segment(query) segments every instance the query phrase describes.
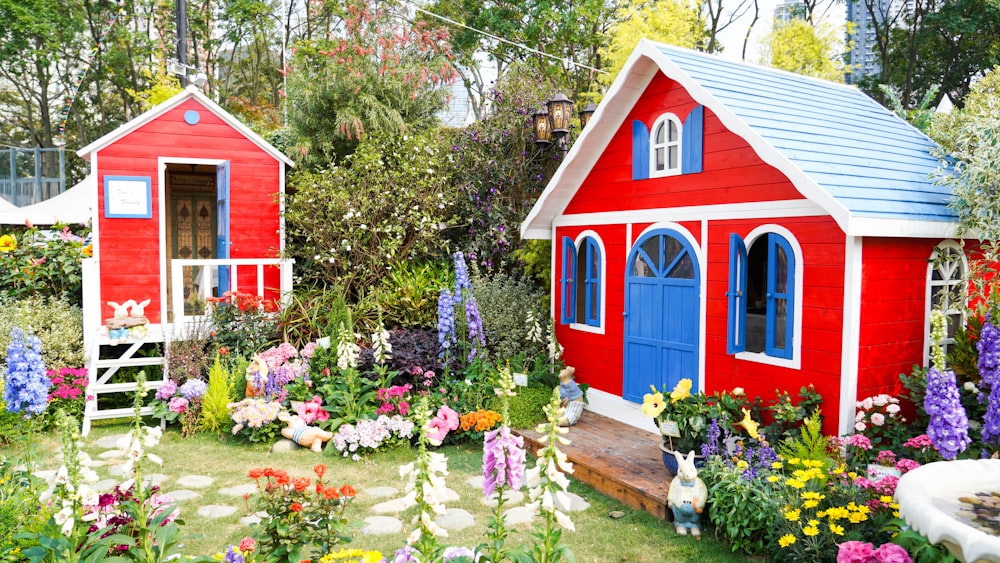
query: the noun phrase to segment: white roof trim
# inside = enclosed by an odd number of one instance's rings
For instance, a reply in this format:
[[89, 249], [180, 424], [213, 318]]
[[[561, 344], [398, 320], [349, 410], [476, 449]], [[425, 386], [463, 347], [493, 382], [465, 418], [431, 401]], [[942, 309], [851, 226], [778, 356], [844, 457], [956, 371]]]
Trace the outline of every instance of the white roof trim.
[[119, 140], [144, 125], [154, 120], [189, 99], [195, 99], [226, 123], [238, 131], [275, 159], [291, 167], [295, 166], [293, 161], [205, 95], [196, 87], [192, 85], [167, 100], [145, 112], [134, 119], [123, 124], [116, 129], [77, 151], [78, 156], [89, 160], [90, 155]]
[[818, 204], [847, 232], [850, 218], [850, 211], [823, 189], [819, 185], [715, 98], [703, 87], [676, 65], [649, 40], [642, 39], [624, 66], [584, 132], [578, 139], [522, 224], [521, 229], [523, 238], [545, 238], [539, 235], [548, 232], [553, 219], [563, 211], [595, 164], [614, 134], [658, 71], [679, 83], [695, 101], [711, 110], [729, 131], [743, 138], [764, 162], [784, 173], [802, 195]]
[[850, 219], [847, 230], [848, 236], [877, 237], [902, 237], [925, 238], [957, 238], [958, 223], [950, 221], [937, 221], [914, 219], [897, 219], [873, 217], [855, 217]]

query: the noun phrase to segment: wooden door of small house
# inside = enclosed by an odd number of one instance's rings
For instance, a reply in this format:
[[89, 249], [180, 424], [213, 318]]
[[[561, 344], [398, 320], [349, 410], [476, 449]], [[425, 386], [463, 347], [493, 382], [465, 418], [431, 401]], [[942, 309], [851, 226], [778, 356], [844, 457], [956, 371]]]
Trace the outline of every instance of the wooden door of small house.
[[[188, 173], [172, 173], [170, 179], [170, 258], [191, 259], [211, 259], [217, 257], [217, 244], [216, 179], [214, 174]], [[216, 286], [214, 273], [202, 268], [185, 268], [183, 273], [184, 315], [202, 314], [204, 304], [200, 302], [199, 291], [201, 284], [210, 283]]]
[[623, 397], [628, 401], [641, 402], [644, 394], [649, 393], [651, 385], [659, 390], [665, 387], [669, 390], [682, 378], [690, 378], [694, 383], [693, 391], [697, 391], [699, 347], [700, 283], [698, 260], [692, 247], [680, 233], [671, 229], [658, 229], [642, 236], [635, 244], [630, 252], [626, 267], [624, 327], [624, 368]]

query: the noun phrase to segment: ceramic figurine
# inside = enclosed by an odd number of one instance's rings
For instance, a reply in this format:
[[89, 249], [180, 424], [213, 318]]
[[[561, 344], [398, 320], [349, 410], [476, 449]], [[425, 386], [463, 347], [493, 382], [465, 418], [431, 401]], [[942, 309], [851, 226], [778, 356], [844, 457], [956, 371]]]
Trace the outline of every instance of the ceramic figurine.
[[151, 301], [150, 299], [146, 299], [140, 302], [131, 301], [132, 305], [128, 316], [137, 317], [144, 317], [144, 310], [145, 306], [148, 306]]
[[698, 476], [697, 469], [694, 463], [695, 452], [691, 450], [686, 459], [679, 452], [674, 452], [678, 465], [677, 473], [670, 485], [668, 492], [668, 505], [673, 513], [675, 530], [680, 535], [687, 535], [688, 531], [696, 538], [700, 540], [700, 517], [704, 509], [708, 493], [706, 485]]
[[573, 378], [575, 371], [574, 367], [568, 366], [560, 372], [558, 377], [560, 382], [559, 389], [561, 401], [561, 405], [565, 410], [562, 422], [569, 425], [574, 425], [579, 419], [582, 413], [584, 404], [583, 392]]
[[324, 443], [330, 440], [333, 435], [331, 432], [325, 431], [317, 427], [307, 425], [301, 417], [282, 412], [277, 418], [288, 425], [280, 431], [283, 437], [292, 441], [301, 446], [308, 448], [317, 453], [321, 452]]
[[115, 312], [113, 318], [118, 319], [125, 319], [129, 314], [129, 307], [135, 305], [135, 300], [129, 300], [121, 304], [113, 301], [108, 301], [107, 304], [113, 308]]

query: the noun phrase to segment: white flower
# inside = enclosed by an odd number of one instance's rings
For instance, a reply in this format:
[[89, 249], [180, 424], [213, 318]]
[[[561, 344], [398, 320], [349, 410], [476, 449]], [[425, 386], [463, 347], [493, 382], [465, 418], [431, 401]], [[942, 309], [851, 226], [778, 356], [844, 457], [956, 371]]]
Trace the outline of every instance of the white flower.
[[163, 459], [158, 456], [154, 454], [147, 454], [147, 458], [154, 463], [158, 465], [162, 465], [163, 463]]
[[861, 403], [862, 408], [866, 409], [864, 410], [869, 410], [873, 407], [874, 403], [872, 397], [866, 397]]
[[64, 535], [68, 536], [72, 533], [75, 523], [72, 517], [73, 512], [72, 507], [65, 507], [52, 516], [56, 524], [61, 526], [61, 531]]
[[897, 404], [890, 404], [886, 406], [886, 411], [890, 414], [894, 415], [897, 414], [900, 410], [900, 406]]
[[880, 413], [875, 412], [871, 416], [871, 420], [872, 424], [879, 427], [883, 425], [885, 421], [884, 416]]
[[567, 515], [557, 509], [554, 513], [557, 523], [564, 528], [571, 531], [575, 531], [575, 527], [571, 519]]
[[855, 428], [857, 432], [863, 432], [867, 427], [867, 425], [863, 422], [860, 421], [855, 424]]
[[745, 394], [745, 392], [744, 388], [740, 387], [737, 387], [733, 388], [732, 393], [735, 396], [741, 396]]
[[880, 407], [886, 405], [889, 401], [889, 396], [885, 394], [879, 394], [873, 398], [873, 404]]

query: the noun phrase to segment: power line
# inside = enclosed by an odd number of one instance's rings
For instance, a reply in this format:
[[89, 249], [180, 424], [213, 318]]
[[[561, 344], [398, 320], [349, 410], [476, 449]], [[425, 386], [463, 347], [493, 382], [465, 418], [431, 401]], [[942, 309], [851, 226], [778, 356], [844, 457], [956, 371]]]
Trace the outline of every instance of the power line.
[[560, 61], [574, 66], [601, 73], [606, 73], [607, 71], [589, 66], [575, 61], [547, 53], [530, 47], [521, 43], [518, 43], [472, 27], [443, 16], [425, 10], [411, 3], [414, 10], [449, 23], [469, 30], [502, 42], [539, 55]]

